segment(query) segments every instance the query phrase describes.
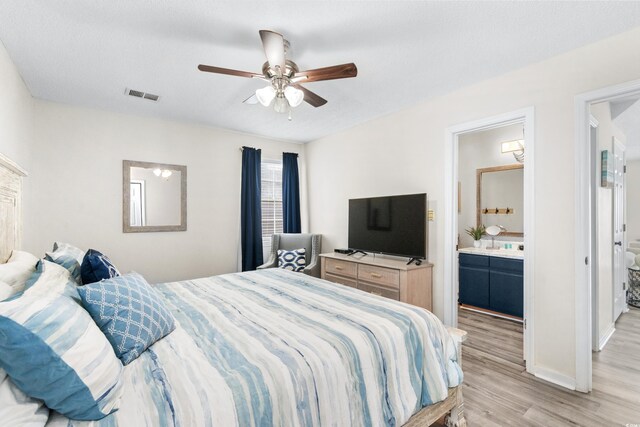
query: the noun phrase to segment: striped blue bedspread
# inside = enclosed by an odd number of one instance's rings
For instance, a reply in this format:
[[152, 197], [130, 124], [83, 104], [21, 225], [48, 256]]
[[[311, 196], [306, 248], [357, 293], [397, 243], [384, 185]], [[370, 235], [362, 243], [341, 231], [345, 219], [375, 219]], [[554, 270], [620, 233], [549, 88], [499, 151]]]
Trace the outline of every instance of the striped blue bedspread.
[[175, 331], [152, 347], [124, 369], [124, 394], [119, 411], [97, 422], [71, 421], [58, 414], [51, 415], [48, 425], [145, 426], [400, 426], [422, 407], [446, 399], [449, 388], [461, 384], [462, 374], [457, 362], [454, 342], [440, 321], [426, 310], [297, 273], [273, 269], [156, 285], [180, 324]]

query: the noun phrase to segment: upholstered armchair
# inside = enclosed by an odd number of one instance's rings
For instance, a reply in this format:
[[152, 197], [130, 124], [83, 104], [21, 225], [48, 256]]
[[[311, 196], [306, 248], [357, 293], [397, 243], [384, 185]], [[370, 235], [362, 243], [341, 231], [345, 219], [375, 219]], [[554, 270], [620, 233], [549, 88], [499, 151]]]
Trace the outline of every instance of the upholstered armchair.
[[277, 252], [279, 249], [286, 250], [305, 249], [305, 256], [306, 266], [303, 272], [308, 275], [316, 277], [320, 277], [320, 263], [319, 256], [321, 249], [321, 245], [322, 235], [316, 234], [311, 234], [286, 233], [282, 234], [274, 234], [272, 237], [270, 253], [266, 262], [262, 265], [256, 268], [261, 269], [274, 268], [278, 267], [278, 261]]

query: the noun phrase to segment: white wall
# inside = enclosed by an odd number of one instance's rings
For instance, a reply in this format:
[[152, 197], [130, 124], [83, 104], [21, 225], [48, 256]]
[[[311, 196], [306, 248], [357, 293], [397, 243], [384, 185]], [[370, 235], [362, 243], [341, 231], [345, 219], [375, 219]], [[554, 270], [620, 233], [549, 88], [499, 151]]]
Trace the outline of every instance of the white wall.
[[[512, 153], [501, 153], [501, 142], [523, 139], [523, 124], [515, 124], [485, 131], [469, 133], [459, 136], [459, 163], [458, 170], [461, 192], [461, 208], [458, 217], [459, 241], [460, 248], [473, 246], [473, 239], [463, 231], [468, 228], [476, 225], [476, 213], [477, 209], [476, 196], [477, 179], [476, 174], [476, 169], [498, 166], [509, 165], [517, 163]], [[494, 215], [490, 220], [505, 226], [508, 231], [523, 231], [523, 216], [522, 207], [513, 215]], [[504, 237], [511, 241], [521, 241], [523, 238], [511, 237]], [[524, 189], [521, 184], [518, 192], [522, 196]], [[484, 221], [484, 225], [492, 225]], [[520, 221], [513, 221], [517, 217]], [[520, 224], [518, 229], [513, 227], [518, 227], [516, 223]], [[507, 206], [498, 206], [502, 208]]]
[[[613, 189], [599, 186], [596, 192], [597, 214], [597, 226], [598, 282], [598, 328], [600, 341], [613, 327], [613, 255], [612, 251], [614, 238], [613, 233]], [[596, 165], [598, 176], [601, 170], [601, 160], [600, 153], [604, 150], [609, 150], [609, 157], [613, 157], [613, 136], [624, 144], [626, 140], [625, 136], [613, 122], [611, 118], [610, 106], [608, 102], [590, 105], [590, 113], [598, 120], [597, 135], [598, 147]]]
[[32, 124], [32, 110], [34, 101], [4, 47], [0, 41], [0, 152], [24, 168], [28, 168], [30, 164], [30, 147]]
[[[263, 148], [263, 157], [278, 157], [284, 151], [301, 153], [300, 162], [304, 164], [304, 145], [281, 142], [195, 125], [156, 119], [123, 115], [97, 110], [72, 107], [36, 100], [33, 124], [33, 157], [29, 170], [30, 191], [25, 193], [25, 203], [28, 208], [25, 218], [24, 247], [38, 256], [50, 249], [54, 240], [66, 241], [84, 249], [94, 248], [106, 253], [121, 271], [136, 270], [152, 282], [185, 279], [236, 271], [239, 236], [241, 164], [241, 145]], [[188, 180], [188, 230], [184, 232], [142, 233], [122, 233], [122, 163], [123, 159], [186, 165]]]
[[526, 249], [534, 251], [535, 349], [535, 369], [568, 381], [575, 377], [575, 302], [574, 263], [575, 184], [574, 179], [574, 98], [576, 94], [635, 79], [640, 75], [640, 29], [637, 29], [434, 99], [398, 113], [383, 117], [308, 144], [307, 151], [312, 231], [325, 234], [325, 251], [345, 246], [347, 241], [347, 199], [372, 195], [428, 192], [436, 217], [430, 228], [430, 258], [434, 264], [434, 311], [439, 317], [443, 315], [444, 209], [445, 129], [450, 126], [531, 106], [535, 106], [535, 213], [536, 247]]
[[635, 242], [640, 241], [640, 159], [629, 161], [627, 161], [627, 172], [625, 184], [626, 188], [627, 215], [626, 219], [627, 229], [627, 242]]

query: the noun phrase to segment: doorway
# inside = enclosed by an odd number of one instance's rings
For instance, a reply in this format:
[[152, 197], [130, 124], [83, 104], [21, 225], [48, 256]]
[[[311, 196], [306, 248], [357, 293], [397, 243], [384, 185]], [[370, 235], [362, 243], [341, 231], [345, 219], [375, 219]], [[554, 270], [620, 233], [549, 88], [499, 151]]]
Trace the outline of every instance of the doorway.
[[629, 206], [640, 197], [640, 188], [626, 176], [631, 170], [630, 165], [636, 156], [640, 159], [640, 80], [576, 96], [576, 307], [576, 387], [578, 391], [589, 392], [593, 387], [593, 364], [614, 334], [619, 323], [626, 324], [628, 288], [634, 284], [630, 268], [635, 264], [635, 251], [640, 252], [640, 226], [637, 235], [632, 235], [632, 224], [640, 220], [640, 211]]
[[[526, 165], [522, 171], [522, 209], [522, 235], [519, 240], [514, 236], [504, 236], [503, 232], [509, 233], [508, 226], [498, 223], [493, 225], [502, 225], [494, 247], [509, 244], [515, 252], [521, 244], [525, 247], [522, 265], [522, 293], [521, 316], [510, 316], [521, 318], [524, 337], [522, 355], [526, 362], [526, 370], [533, 373], [533, 304], [533, 250], [525, 250], [534, 247], [533, 215], [534, 209], [533, 175], [534, 161], [534, 108], [529, 108], [473, 122], [461, 124], [447, 129], [447, 154], [445, 174], [445, 257], [444, 261], [445, 291], [444, 320], [447, 325], [458, 326], [459, 295], [460, 291], [459, 285], [460, 274], [465, 274], [459, 263], [458, 252], [459, 236], [470, 226], [478, 226], [477, 219], [466, 220], [459, 224], [459, 219], [465, 204], [465, 189], [460, 185], [461, 192], [459, 198], [458, 189], [461, 181], [460, 144], [469, 137], [496, 132], [512, 127], [511, 131], [516, 130], [518, 139], [507, 138], [499, 141], [502, 152], [502, 143], [511, 143], [519, 140], [524, 147]], [[494, 220], [500, 216], [500, 222], [506, 218], [513, 219], [506, 211], [512, 206], [487, 206], [486, 219], [490, 216]], [[485, 266], [462, 265], [477, 270], [484, 270], [478, 275], [486, 278], [489, 287], [492, 274], [490, 270], [492, 264], [499, 268], [500, 262], [494, 263], [484, 260], [480, 260]], [[511, 271], [505, 271], [497, 268], [494, 276], [497, 284], [508, 284], [504, 279], [512, 280]], [[520, 154], [521, 150], [508, 151], [509, 144], [505, 144], [505, 152], [512, 165], [519, 163], [514, 154]], [[503, 312], [505, 301], [493, 301]], [[476, 186], [472, 186], [472, 199], [475, 200], [477, 193]], [[473, 170], [473, 175], [477, 177], [478, 172], [484, 176], [484, 171]], [[506, 303], [517, 300], [511, 295]], [[485, 237], [484, 248], [488, 245], [489, 239]], [[487, 302], [487, 295], [479, 296]], [[502, 314], [498, 310], [494, 310], [498, 316]], [[475, 205], [473, 212], [478, 213]], [[480, 212], [481, 223], [484, 221]]]

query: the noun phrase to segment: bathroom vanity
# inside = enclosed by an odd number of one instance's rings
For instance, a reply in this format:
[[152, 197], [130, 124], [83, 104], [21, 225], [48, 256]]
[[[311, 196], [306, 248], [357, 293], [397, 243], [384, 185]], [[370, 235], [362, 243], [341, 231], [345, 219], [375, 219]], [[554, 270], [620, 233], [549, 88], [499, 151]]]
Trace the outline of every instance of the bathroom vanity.
[[464, 248], [459, 250], [459, 303], [467, 308], [478, 309], [485, 311], [519, 318], [523, 318], [523, 275], [524, 251], [513, 249]]

